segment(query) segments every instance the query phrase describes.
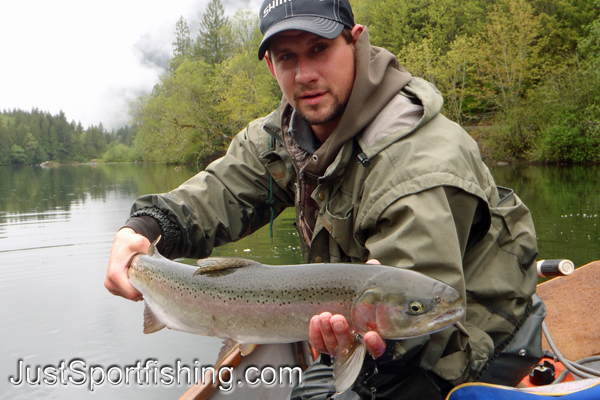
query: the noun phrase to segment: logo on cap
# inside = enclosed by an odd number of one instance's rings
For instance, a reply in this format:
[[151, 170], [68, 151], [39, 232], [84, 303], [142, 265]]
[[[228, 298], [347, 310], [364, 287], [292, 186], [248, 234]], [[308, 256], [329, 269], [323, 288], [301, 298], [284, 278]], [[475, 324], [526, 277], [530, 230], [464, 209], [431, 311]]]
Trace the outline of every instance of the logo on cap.
[[[289, 1], [294, 1], [292, 0], [273, 0], [263, 9], [262, 18], [264, 18], [268, 15], [270, 11], [274, 9], [280, 5]], [[323, 0], [319, 0], [321, 1]]]

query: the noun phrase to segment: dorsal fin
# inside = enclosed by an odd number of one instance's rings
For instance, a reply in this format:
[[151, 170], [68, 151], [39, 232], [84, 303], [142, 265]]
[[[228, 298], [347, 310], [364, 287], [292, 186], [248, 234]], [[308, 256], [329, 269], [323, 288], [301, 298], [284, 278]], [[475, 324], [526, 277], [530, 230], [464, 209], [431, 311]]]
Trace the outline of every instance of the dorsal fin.
[[252, 265], [256, 265], [261, 264], [256, 261], [238, 258], [218, 257], [212, 257], [198, 260], [197, 263], [200, 268], [193, 275], [202, 275], [209, 274], [217, 272], [223, 272], [229, 270], [233, 270], [239, 268], [247, 267]]

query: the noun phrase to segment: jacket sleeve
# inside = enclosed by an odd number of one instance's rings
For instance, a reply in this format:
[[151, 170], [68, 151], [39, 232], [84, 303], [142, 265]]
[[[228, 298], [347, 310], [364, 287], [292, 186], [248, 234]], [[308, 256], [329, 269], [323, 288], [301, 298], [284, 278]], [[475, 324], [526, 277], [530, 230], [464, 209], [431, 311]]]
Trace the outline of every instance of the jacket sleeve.
[[[259, 122], [254, 122], [234, 138], [225, 156], [211, 163], [207, 168], [169, 193], [148, 195], [138, 198], [132, 208], [132, 217], [151, 216], [159, 223], [165, 237], [164, 243], [159, 243], [159, 250], [167, 257], [173, 258], [180, 257], [202, 258], [209, 256], [214, 247], [238, 240], [268, 223], [270, 219], [270, 189], [271, 185], [269, 172], [261, 160], [260, 156], [271, 148], [271, 138], [259, 128]], [[273, 206], [276, 215], [293, 202], [293, 196], [277, 185], [273, 184]]]
[[[485, 229], [485, 218], [482, 218], [482, 200], [460, 189], [450, 186], [439, 186], [398, 199], [386, 207], [380, 214], [368, 219], [373, 221], [372, 233], [366, 241], [365, 245], [369, 252], [369, 257], [379, 260], [382, 264], [408, 268], [432, 277], [449, 284], [462, 294], [466, 310], [466, 285], [462, 260], [471, 241], [480, 236], [472, 234], [479, 229]], [[489, 337], [478, 338], [481, 343], [471, 344], [464, 318], [453, 327], [428, 336], [394, 343], [391, 358], [402, 358], [403, 354], [419, 354], [421, 367], [430, 370], [450, 381], [455, 380], [461, 381], [471, 374], [470, 369], [484, 361], [493, 349], [493, 343]]]

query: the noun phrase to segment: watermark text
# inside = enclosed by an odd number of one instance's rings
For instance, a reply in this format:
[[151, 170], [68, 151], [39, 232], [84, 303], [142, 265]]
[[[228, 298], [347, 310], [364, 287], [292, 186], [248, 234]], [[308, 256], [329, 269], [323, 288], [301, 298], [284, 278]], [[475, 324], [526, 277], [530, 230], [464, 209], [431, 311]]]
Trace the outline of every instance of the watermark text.
[[9, 382], [14, 385], [65, 385], [86, 386], [89, 391], [93, 391], [99, 386], [108, 384], [113, 385], [182, 385], [205, 384], [219, 385], [219, 389], [226, 392], [231, 391], [235, 385], [247, 384], [252, 386], [261, 383], [267, 385], [292, 385], [295, 379], [301, 382], [301, 369], [297, 367], [249, 367], [242, 373], [238, 371], [238, 375], [243, 375], [243, 380], [235, 380], [236, 375], [233, 368], [225, 366], [217, 370], [211, 366], [201, 366], [196, 359], [192, 365], [186, 365], [177, 359], [173, 365], [160, 365], [156, 359], [149, 359], [144, 362], [138, 361], [134, 364], [125, 366], [112, 365], [107, 367], [95, 364], [89, 364], [81, 359], [74, 359], [67, 362], [61, 361], [55, 365], [36, 366], [26, 365], [23, 360], [18, 359], [16, 373], [8, 378]]

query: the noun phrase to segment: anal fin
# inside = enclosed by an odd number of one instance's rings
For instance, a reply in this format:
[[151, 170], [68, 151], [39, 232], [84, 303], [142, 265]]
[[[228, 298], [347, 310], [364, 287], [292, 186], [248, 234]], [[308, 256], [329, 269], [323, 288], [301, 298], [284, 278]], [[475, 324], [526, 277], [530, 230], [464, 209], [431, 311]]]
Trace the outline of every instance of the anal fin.
[[339, 393], [343, 392], [352, 387], [358, 376], [362, 367], [367, 349], [363, 341], [357, 338], [351, 345], [351, 346], [335, 354], [334, 373], [334, 384], [337, 392]]
[[156, 332], [166, 327], [166, 325], [159, 320], [146, 302], [145, 301], [144, 316], [144, 328], [143, 333], [148, 334]]

